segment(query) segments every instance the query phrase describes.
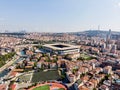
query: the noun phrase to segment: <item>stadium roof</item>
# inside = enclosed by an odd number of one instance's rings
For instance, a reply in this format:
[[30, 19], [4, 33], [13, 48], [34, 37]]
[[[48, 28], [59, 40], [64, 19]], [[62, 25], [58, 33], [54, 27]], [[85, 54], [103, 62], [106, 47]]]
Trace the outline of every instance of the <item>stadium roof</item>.
[[62, 43], [57, 43], [53, 44], [46, 44], [42, 46], [47, 47], [52, 49], [55, 50], [66, 50], [79, 48], [79, 46], [73, 45]]

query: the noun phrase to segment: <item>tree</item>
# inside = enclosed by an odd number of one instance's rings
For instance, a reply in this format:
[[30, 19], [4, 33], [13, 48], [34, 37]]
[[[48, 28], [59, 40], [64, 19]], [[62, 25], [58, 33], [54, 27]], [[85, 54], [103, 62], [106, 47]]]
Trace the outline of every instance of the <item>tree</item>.
[[3, 55], [0, 56], [0, 67], [2, 67], [5, 63], [7, 61], [13, 57], [16, 53], [14, 52], [13, 52]]

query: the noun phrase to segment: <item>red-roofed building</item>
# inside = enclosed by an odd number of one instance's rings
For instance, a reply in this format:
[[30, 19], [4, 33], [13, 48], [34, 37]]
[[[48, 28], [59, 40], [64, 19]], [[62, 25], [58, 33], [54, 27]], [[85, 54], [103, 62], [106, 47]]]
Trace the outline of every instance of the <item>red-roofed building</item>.
[[0, 90], [8, 90], [8, 86], [5, 84], [0, 84]]
[[13, 84], [10, 86], [11, 90], [16, 90], [16, 84]]

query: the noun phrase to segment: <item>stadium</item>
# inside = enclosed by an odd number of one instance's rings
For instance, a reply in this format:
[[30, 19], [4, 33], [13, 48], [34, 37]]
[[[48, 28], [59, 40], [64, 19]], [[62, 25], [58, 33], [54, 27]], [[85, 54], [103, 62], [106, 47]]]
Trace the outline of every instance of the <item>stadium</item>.
[[43, 45], [44, 49], [44, 51], [49, 52], [55, 54], [63, 55], [70, 54], [78, 53], [80, 50], [78, 46], [74, 45], [67, 44], [63, 43], [56, 43], [54, 44], [47, 44]]

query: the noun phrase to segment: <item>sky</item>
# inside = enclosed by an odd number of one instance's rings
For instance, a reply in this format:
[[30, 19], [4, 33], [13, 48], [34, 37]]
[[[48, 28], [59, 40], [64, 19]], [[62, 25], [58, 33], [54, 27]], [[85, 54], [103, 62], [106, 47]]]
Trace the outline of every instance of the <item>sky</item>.
[[0, 32], [4, 32], [6, 30], [10, 31], [15, 32], [22, 30], [25, 30], [29, 32], [69, 32], [82, 31], [92, 29], [90, 30], [97, 29], [98, 29], [98, 25], [100, 28], [100, 30], [107, 30], [111, 29], [114, 31], [120, 31], [120, 0], [0, 0]]

